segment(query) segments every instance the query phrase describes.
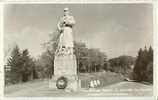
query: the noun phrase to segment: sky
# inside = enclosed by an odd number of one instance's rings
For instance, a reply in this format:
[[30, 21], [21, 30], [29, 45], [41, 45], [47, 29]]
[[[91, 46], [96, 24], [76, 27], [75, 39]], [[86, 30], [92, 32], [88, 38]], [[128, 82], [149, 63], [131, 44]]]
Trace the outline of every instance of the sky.
[[105, 52], [108, 58], [117, 57], [121, 55], [137, 56], [137, 51], [138, 53], [139, 48], [144, 48], [145, 46], [149, 47], [150, 45], [153, 46], [153, 22], [152, 5], [150, 4], [10, 4], [6, 4], [4, 11], [4, 48], [5, 52], [7, 52], [18, 43], [20, 49], [28, 49], [30, 53], [33, 57], [38, 57], [45, 50], [42, 46], [43, 43], [48, 41], [51, 38], [49, 34], [54, 32], [57, 26], [57, 23], [61, 16], [63, 16], [63, 9], [67, 6], [70, 10], [70, 14], [75, 17], [76, 24], [73, 29], [73, 35], [75, 40], [85, 42], [88, 48], [99, 48], [103, 52]]

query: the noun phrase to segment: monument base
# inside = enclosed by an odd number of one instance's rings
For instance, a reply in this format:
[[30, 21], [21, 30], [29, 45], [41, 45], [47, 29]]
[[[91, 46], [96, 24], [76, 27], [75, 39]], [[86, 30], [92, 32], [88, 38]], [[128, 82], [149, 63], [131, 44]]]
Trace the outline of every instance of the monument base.
[[79, 87], [80, 87], [78, 83], [79, 83], [77, 73], [77, 66], [76, 59], [75, 55], [57, 55], [56, 57], [55, 55], [54, 66], [54, 76], [53, 74], [52, 78], [49, 83], [49, 88], [58, 89], [57, 86], [57, 80], [62, 77], [63, 77], [67, 80], [66, 84], [67, 82], [66, 88], [64, 89], [72, 91], [77, 91]]

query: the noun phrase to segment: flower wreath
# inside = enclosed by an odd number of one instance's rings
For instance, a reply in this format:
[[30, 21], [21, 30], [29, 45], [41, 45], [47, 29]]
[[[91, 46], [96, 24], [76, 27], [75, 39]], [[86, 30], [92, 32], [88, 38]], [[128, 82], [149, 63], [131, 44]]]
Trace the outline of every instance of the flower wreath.
[[66, 79], [63, 75], [62, 77], [60, 77], [57, 79], [56, 86], [58, 89], [65, 89], [67, 86], [67, 81], [68, 83], [67, 79], [67, 77]]

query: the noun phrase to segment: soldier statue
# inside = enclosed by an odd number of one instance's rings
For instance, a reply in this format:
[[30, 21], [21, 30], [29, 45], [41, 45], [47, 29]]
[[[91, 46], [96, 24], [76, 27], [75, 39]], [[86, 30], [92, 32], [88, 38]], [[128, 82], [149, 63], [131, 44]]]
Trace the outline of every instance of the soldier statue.
[[73, 54], [73, 46], [74, 48], [73, 40], [73, 36], [72, 29], [75, 23], [74, 17], [69, 15], [69, 10], [68, 8], [64, 8], [64, 16], [60, 18], [59, 23], [58, 21], [57, 28], [59, 33], [58, 46], [56, 52], [57, 55], [62, 54]]

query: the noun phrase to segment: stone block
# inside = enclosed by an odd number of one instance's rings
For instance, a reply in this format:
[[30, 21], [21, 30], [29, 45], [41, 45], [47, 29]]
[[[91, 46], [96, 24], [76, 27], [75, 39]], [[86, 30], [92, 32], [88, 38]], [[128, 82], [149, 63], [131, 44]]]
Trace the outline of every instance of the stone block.
[[49, 83], [49, 87], [52, 88], [57, 89], [56, 84], [56, 80], [57, 82], [58, 78], [62, 77], [62, 76], [66, 78], [68, 82], [67, 83], [67, 87], [65, 88], [73, 91], [77, 91], [79, 87], [80, 87], [78, 83], [79, 83], [78, 77], [77, 74], [77, 64], [75, 55], [61, 55], [59, 56], [55, 56], [54, 65], [54, 76], [53, 74], [52, 78]]

